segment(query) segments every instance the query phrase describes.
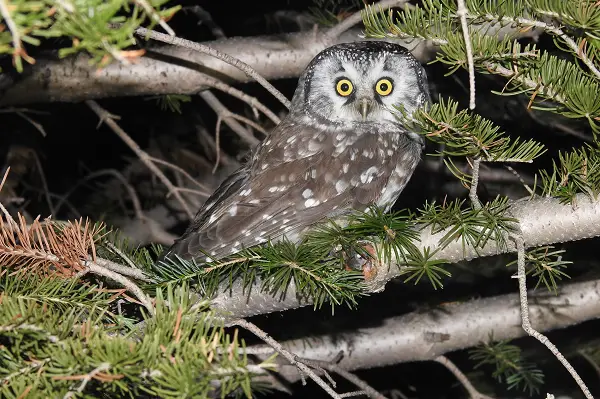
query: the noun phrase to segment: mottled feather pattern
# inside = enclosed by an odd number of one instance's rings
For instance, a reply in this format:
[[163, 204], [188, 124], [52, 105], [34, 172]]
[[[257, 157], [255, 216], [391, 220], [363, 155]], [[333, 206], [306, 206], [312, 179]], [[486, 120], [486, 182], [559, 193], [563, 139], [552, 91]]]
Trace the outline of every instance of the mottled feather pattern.
[[[315, 57], [300, 80], [299, 87], [294, 96], [291, 111], [257, 148], [248, 162], [226, 180], [205, 203], [188, 229], [167, 253], [190, 259], [207, 260], [203, 254], [207, 253], [211, 261], [270, 240], [274, 242], [284, 237], [296, 243], [315, 223], [355, 210], [365, 210], [371, 203], [389, 209], [394, 203], [419, 162], [423, 142], [419, 135], [409, 131], [394, 118], [380, 115], [389, 114], [386, 104], [376, 105], [370, 119], [361, 119], [352, 103], [342, 104], [343, 110], [339, 112], [328, 109], [313, 110], [308, 103], [313, 93], [305, 91], [327, 86], [327, 82], [307, 84], [307, 79], [315, 79], [323, 74], [327, 80], [331, 69], [351, 69], [352, 54], [361, 52], [360, 43], [332, 47]], [[380, 47], [368, 41], [368, 52], [379, 61], [381, 73], [396, 76], [406, 71], [389, 70], [389, 52], [382, 53], [391, 46], [401, 65], [411, 65], [416, 71], [413, 75], [403, 78], [405, 82], [404, 92], [426, 91], [426, 81], [421, 67], [403, 47], [382, 43]], [[357, 81], [354, 85], [359, 96], [368, 95], [368, 84], [364, 87]], [[411, 94], [416, 105], [422, 106], [426, 100], [418, 100]], [[323, 65], [327, 57], [334, 57], [333, 62]], [[361, 59], [363, 63], [370, 58], [363, 54]], [[398, 98], [404, 98], [405, 93], [399, 91]], [[334, 58], [335, 52], [346, 55]], [[337, 97], [330, 96], [332, 102], [338, 101]], [[326, 103], [327, 99], [319, 99], [320, 103]]]

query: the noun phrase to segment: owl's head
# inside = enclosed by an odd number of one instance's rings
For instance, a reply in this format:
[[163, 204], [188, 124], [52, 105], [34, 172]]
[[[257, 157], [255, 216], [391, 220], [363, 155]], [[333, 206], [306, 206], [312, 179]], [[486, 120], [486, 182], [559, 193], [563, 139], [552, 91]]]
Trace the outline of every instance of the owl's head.
[[410, 53], [407, 49], [399, 45], [380, 41], [364, 41], [352, 43], [339, 44], [328, 48], [319, 53], [309, 64], [302, 75], [292, 101], [293, 105], [291, 109], [317, 115], [333, 123], [356, 122], [371, 122], [398, 121], [392, 113], [397, 111], [395, 107], [402, 106], [409, 114], [429, 102], [429, 93], [426, 74], [422, 66]]

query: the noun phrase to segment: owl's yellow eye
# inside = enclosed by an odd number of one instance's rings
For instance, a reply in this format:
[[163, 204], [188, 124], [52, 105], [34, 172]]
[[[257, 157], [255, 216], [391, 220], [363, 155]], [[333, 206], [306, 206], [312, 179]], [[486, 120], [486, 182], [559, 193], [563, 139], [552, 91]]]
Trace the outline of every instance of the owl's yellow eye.
[[382, 78], [376, 83], [375, 88], [376, 92], [380, 95], [382, 96], [386, 96], [390, 94], [393, 89], [393, 85], [390, 79]]
[[345, 97], [350, 95], [353, 91], [353, 85], [351, 81], [347, 79], [341, 79], [337, 82], [336, 86], [336, 90], [339, 95]]

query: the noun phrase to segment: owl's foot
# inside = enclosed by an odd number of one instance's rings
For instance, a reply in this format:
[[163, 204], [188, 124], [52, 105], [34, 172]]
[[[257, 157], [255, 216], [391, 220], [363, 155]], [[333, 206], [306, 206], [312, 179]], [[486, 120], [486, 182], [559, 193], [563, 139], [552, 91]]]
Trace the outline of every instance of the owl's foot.
[[343, 251], [342, 254], [344, 261], [344, 265], [346, 270], [362, 271], [364, 277], [367, 282], [372, 281], [377, 275], [380, 264], [375, 248], [371, 242], [366, 241], [362, 241], [357, 244], [362, 249], [361, 253], [353, 249]]

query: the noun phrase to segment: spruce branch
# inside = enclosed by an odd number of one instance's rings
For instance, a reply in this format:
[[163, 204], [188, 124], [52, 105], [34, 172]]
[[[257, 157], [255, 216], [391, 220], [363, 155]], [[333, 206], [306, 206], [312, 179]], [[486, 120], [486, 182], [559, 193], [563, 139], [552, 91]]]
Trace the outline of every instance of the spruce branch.
[[[525, 199], [506, 204], [509, 216], [504, 216], [505, 211], [500, 211], [502, 202], [493, 208], [499, 211], [498, 215], [507, 219], [507, 223], [514, 219], [520, 220], [524, 239], [527, 247], [536, 247], [570, 241], [575, 241], [600, 236], [600, 203], [583, 194], [577, 194], [574, 199], [574, 206], [562, 204], [558, 199], [536, 197], [530, 200]], [[229, 280], [220, 285], [211, 301], [211, 307], [228, 320], [279, 311], [310, 305], [312, 300], [303, 296], [293, 282], [286, 286], [286, 294], [284, 298], [276, 297], [262, 289], [263, 283], [260, 278], [256, 278], [253, 283], [239, 279]], [[435, 226], [418, 228], [419, 238], [416, 247], [422, 252], [427, 249], [431, 255], [430, 261], [442, 260], [449, 263], [515, 251], [515, 245], [509, 240], [496, 240], [495, 236], [488, 234], [473, 241], [468, 241], [460, 234], [453, 233], [457, 228], [452, 224], [439, 230], [432, 230]], [[368, 284], [368, 292], [377, 292], [382, 290], [390, 279], [398, 277], [403, 271], [406, 264], [406, 255], [402, 255], [398, 258], [392, 257], [389, 262], [375, 263], [375, 270]], [[492, 212], [481, 220], [498, 221]], [[495, 232], [500, 225], [489, 228], [489, 232]], [[381, 253], [381, 248], [376, 248], [375, 253]], [[486, 235], [488, 240], [482, 240]]]
[[[494, 369], [492, 376], [500, 382], [504, 382], [509, 389], [522, 387], [523, 391], [528, 390], [530, 396], [534, 394], [538, 394], [540, 387], [544, 381], [544, 376], [535, 364], [527, 362], [523, 359], [520, 348], [505, 341], [498, 341], [500, 342], [485, 342], [481, 345], [469, 351], [471, 360], [477, 362], [474, 367], [477, 369], [485, 365], [492, 365]], [[489, 337], [491, 341], [493, 337]]]
[[[362, 22], [362, 17], [361, 12], [357, 12], [352, 15], [337, 24], [324, 34], [325, 40], [334, 40], [343, 33], [358, 23]], [[381, 0], [372, 6], [383, 8], [400, 7], [406, 3], [407, 3], [407, 0]]]

